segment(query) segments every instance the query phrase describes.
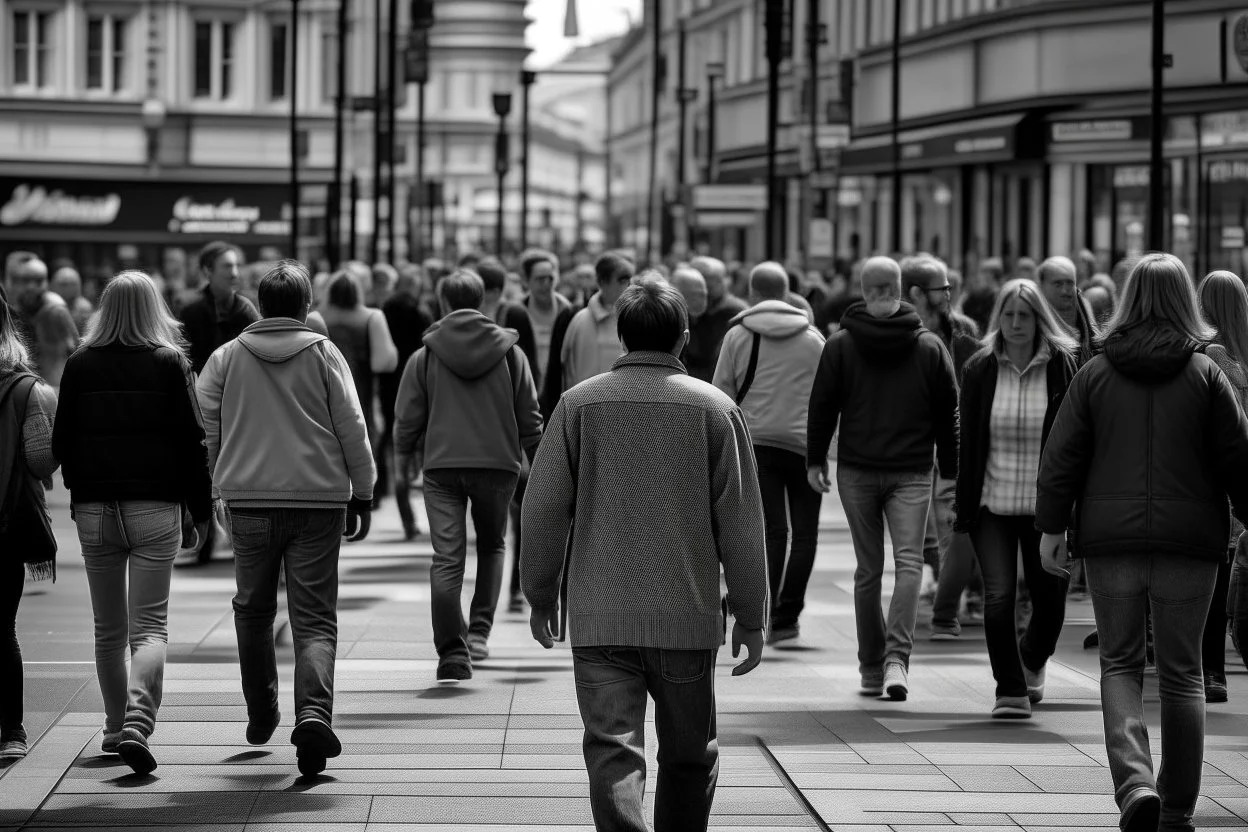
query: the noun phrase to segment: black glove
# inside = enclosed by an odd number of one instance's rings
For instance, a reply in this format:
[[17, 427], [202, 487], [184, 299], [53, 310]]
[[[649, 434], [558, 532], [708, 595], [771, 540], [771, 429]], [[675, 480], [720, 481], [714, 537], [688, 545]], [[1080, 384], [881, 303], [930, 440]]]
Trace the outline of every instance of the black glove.
[[368, 535], [371, 525], [371, 519], [372, 501], [353, 497], [347, 505], [346, 526], [344, 536], [348, 542], [356, 542], [364, 540]]

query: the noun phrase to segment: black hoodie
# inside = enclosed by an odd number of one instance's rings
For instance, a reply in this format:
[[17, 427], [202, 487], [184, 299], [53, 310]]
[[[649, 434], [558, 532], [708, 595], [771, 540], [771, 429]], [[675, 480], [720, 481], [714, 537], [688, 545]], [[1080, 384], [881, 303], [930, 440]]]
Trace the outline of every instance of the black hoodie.
[[925, 328], [913, 306], [903, 301], [892, 317], [879, 319], [868, 314], [865, 303], [857, 302], [844, 312], [841, 329], [826, 342], [812, 391], [808, 419], [807, 465], [821, 465], [826, 459], [832, 438], [840, 419], [839, 462], [866, 469], [915, 472], [931, 470], [934, 446], [941, 477], [955, 479], [957, 468], [957, 389], [952, 362], [939, 337]]
[[1041, 456], [1035, 526], [1043, 532], [1062, 533], [1076, 503], [1076, 551], [1085, 557], [1119, 554], [1143, 556], [1166, 554], [1213, 560], [1225, 558], [1229, 527], [1227, 496], [1241, 521], [1248, 512], [1248, 420], [1240, 410], [1230, 383], [1212, 360], [1198, 352], [1200, 345], [1165, 322], [1150, 322], [1112, 334], [1102, 354], [1092, 359], [1074, 378]]

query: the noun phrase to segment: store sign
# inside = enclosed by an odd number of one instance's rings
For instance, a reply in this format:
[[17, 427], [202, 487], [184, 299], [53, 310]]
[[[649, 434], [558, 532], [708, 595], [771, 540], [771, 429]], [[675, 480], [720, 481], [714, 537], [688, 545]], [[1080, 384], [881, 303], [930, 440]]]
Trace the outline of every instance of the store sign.
[[1244, 13], [1236, 20], [1233, 27], [1232, 44], [1235, 55], [1242, 69], [1248, 73], [1248, 13]]
[[1052, 123], [1051, 128], [1051, 140], [1056, 143], [1098, 141], [1129, 141], [1135, 136], [1132, 119], [1106, 119], [1104, 120], [1088, 120]]
[[116, 220], [121, 207], [121, 197], [115, 193], [92, 196], [81, 196], [58, 189], [50, 190], [44, 186], [21, 183], [12, 189], [7, 201], [0, 208], [0, 226], [12, 227], [30, 224], [78, 227], [91, 227], [108, 226]]
[[1241, 249], [1245, 248], [1245, 229], [1240, 226], [1222, 227], [1221, 240], [1221, 249]]
[[1116, 189], [1141, 188], [1148, 187], [1150, 179], [1150, 170], [1148, 166], [1119, 166], [1114, 169], [1113, 184]]
[[1240, 160], [1223, 160], [1210, 163], [1208, 171], [1208, 178], [1210, 183], [1221, 184], [1233, 182], [1243, 182], [1248, 181], [1248, 161]]

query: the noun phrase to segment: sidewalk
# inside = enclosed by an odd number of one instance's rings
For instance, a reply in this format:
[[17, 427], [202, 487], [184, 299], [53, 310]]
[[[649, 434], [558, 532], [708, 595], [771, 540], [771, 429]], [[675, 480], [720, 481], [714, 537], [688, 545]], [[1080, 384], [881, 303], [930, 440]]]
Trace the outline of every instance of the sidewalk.
[[[161, 767], [142, 779], [99, 751], [101, 708], [91, 665], [90, 615], [77, 548], [60, 516], [61, 580], [24, 600], [19, 628], [31, 678], [26, 702], [46, 726], [28, 758], [0, 774], [0, 830], [31, 828], [338, 832], [444, 830], [591, 830], [569, 650], [544, 651], [529, 638], [526, 615], [498, 615], [490, 660], [479, 664], [473, 682], [436, 685], [429, 613], [429, 538], [405, 544], [392, 503], [376, 513], [370, 540], [343, 548], [335, 724], [345, 748], [321, 778], [299, 781], [288, 733], [293, 712], [289, 639], [284, 633], [279, 647], [284, 725], [265, 749], [247, 746], [231, 614], [232, 568], [223, 556], [207, 567], [175, 573], [166, 693], [152, 747]], [[750, 676], [732, 679], [730, 649], [720, 651], [718, 689], [721, 770], [712, 828], [722, 830], [916, 831], [949, 827], [979, 831], [1117, 828], [1102, 738], [1095, 655], [1079, 649], [1091, 615], [1088, 604], [1071, 605], [1060, 654], [1050, 667], [1048, 695], [1031, 722], [1006, 724], [990, 721], [992, 685], [980, 631], [971, 628], [960, 642], [930, 644], [922, 613], [909, 702], [896, 703], [859, 697], [852, 602], [852, 554], [834, 496], [825, 502], [824, 529], [799, 650], [767, 651], [763, 665]], [[1247, 676], [1237, 658], [1231, 666], [1231, 704], [1211, 707], [1206, 771], [1197, 827], [1248, 828]], [[1148, 676], [1149, 722], [1156, 727], [1156, 676]], [[651, 774], [654, 767], [653, 723], [647, 735]]]

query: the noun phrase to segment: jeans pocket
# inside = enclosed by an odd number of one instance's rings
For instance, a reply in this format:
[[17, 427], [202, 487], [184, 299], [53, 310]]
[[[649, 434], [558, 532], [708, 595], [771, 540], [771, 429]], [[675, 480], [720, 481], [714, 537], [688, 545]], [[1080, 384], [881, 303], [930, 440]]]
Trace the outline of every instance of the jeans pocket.
[[232, 509], [228, 514], [231, 535], [237, 548], [252, 550], [266, 546], [270, 533], [270, 517], [244, 513]]
[[179, 504], [171, 503], [157, 507], [135, 509], [122, 506], [122, 515], [131, 548], [167, 542], [176, 538], [180, 541], [181, 531], [181, 508]]
[[75, 504], [73, 514], [81, 547], [98, 547], [103, 545], [103, 533], [104, 513], [102, 507], [98, 504]]
[[700, 650], [671, 650], [665, 649], [660, 652], [661, 676], [666, 682], [680, 684], [696, 682], [704, 678], [708, 670], [710, 662], [710, 655], [708, 651]]
[[612, 660], [611, 653], [602, 648], [574, 648], [574, 677], [577, 687], [594, 689], [624, 682], [634, 678], [634, 674]]

